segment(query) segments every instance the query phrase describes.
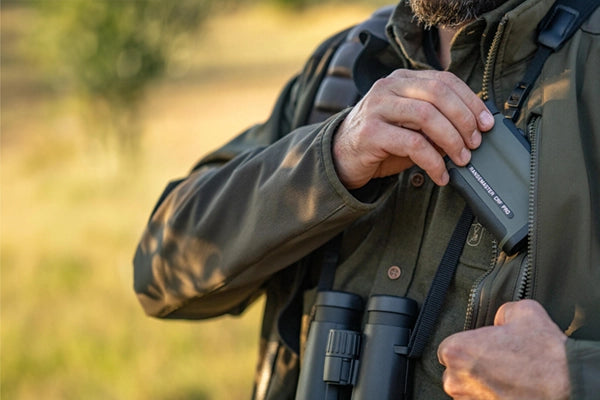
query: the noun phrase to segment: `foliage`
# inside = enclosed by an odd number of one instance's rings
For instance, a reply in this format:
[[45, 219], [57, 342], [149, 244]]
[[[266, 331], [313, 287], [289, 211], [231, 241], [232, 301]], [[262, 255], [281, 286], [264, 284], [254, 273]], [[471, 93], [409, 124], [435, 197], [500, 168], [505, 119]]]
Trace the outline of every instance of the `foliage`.
[[[82, 100], [80, 114], [94, 129], [87, 133], [96, 132], [104, 140], [110, 140], [115, 133], [120, 145], [135, 150], [140, 132], [138, 111], [140, 104], [149, 85], [163, 77], [173, 64], [174, 55], [179, 48], [187, 46], [189, 41], [195, 38], [206, 17], [215, 10], [230, 10], [233, 6], [252, 4], [247, 0], [179, 0], [175, 1], [147, 0], [124, 1], [94, 0], [45, 1], [35, 0], [27, 4], [33, 4], [38, 11], [39, 18], [35, 26], [35, 56], [56, 89], [74, 92]], [[297, 10], [322, 3], [317, 0], [264, 0]], [[362, 0], [363, 3], [377, 4], [377, 0]], [[9, 5], [18, 3], [8, 0]]]
[[67, 1], [42, 1], [33, 3], [39, 10], [39, 25], [36, 37], [37, 41], [36, 52], [39, 60], [56, 86], [72, 90], [86, 100], [90, 117], [100, 123], [105, 120], [104, 129], [115, 129], [122, 139], [133, 139], [136, 113], [140, 101], [149, 84], [163, 76], [174, 50], [196, 31], [210, 9], [211, 0], [145, 1], [105, 1], [71, 0]]
[[[194, 57], [187, 73], [148, 88], [145, 101], [140, 104], [139, 118], [146, 128], [137, 168], [125, 168], [112, 152], [96, 151], [85, 139], [93, 127], [93, 121], [76, 118], [71, 107], [70, 90], [47, 90], [46, 78], [35, 75], [30, 59], [24, 59], [19, 46], [43, 21], [35, 16], [46, 11], [44, 18], [55, 18], [54, 30], [46, 29], [45, 45], [54, 48], [53, 40], [63, 35], [58, 11], [7, 6], [4, 0], [0, 4], [2, 47], [2, 110], [0, 143], [1, 266], [0, 399], [99, 400], [245, 399], [251, 392], [258, 345], [262, 302], [255, 304], [240, 318], [225, 317], [206, 321], [159, 321], [145, 316], [134, 295], [131, 262], [134, 250], [149, 213], [168, 180], [184, 175], [200, 156], [227, 141], [250, 124], [267, 117], [277, 92], [323, 38], [364, 18], [373, 7], [319, 7], [300, 13], [262, 6], [233, 13], [221, 13], [202, 26], [204, 39], [194, 50]], [[67, 85], [67, 72], [55, 68], [54, 84], [60, 89]], [[49, 3], [75, 4], [76, 0], [39, 0]], [[78, 33], [68, 45], [83, 40]]]

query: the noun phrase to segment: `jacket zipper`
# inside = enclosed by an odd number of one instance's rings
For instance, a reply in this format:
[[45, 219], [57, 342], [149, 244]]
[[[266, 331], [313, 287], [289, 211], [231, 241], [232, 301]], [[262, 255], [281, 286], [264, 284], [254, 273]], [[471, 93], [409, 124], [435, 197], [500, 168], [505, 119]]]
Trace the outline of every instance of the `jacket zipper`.
[[531, 297], [533, 272], [533, 257], [532, 250], [535, 245], [534, 240], [534, 226], [536, 219], [535, 207], [537, 180], [537, 129], [539, 121], [541, 117], [536, 115], [529, 122], [527, 126], [527, 134], [530, 144], [531, 153], [530, 158], [530, 177], [528, 199], [528, 251], [525, 266], [520, 276], [519, 288], [517, 294], [519, 299]]
[[[492, 258], [488, 269], [480, 278], [476, 280], [471, 289], [468, 300], [464, 328], [466, 330], [473, 329], [479, 309], [479, 300], [484, 281], [491, 273], [496, 265], [499, 251], [497, 243], [494, 239], [492, 246]], [[488, 100], [492, 92], [491, 89], [494, 65], [507, 21], [507, 18], [503, 18], [500, 22], [497, 29], [492, 42], [486, 59], [482, 81], [482, 86], [481, 97], [484, 101]]]
[[474, 328], [476, 317], [479, 311], [479, 303], [478, 299], [480, 298], [484, 281], [491, 273], [496, 265], [498, 254], [498, 245], [496, 240], [493, 240], [492, 245], [492, 254], [489, 266], [486, 272], [479, 277], [472, 286], [469, 296], [464, 326], [464, 330], [469, 330]]
[[492, 84], [493, 70], [494, 66], [494, 62], [496, 59], [500, 44], [508, 19], [505, 16], [500, 22], [497, 29], [490, 47], [486, 60], [482, 81], [482, 88], [481, 97], [484, 101], [488, 100], [491, 93], [490, 89]]

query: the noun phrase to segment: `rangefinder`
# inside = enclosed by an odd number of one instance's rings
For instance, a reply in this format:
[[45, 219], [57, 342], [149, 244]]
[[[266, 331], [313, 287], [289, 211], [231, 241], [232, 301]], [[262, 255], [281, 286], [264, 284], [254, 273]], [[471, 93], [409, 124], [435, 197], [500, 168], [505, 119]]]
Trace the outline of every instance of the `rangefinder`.
[[[509, 255], [516, 253], [526, 244], [528, 231], [528, 200], [530, 168], [530, 144], [511, 120], [498, 112], [494, 112], [495, 123], [493, 129], [483, 134], [481, 146], [473, 151], [471, 161], [464, 167], [457, 166], [447, 156], [445, 160], [450, 177], [450, 184], [463, 196], [477, 218], [497, 239], [500, 247]], [[496, 107], [490, 106], [492, 110]]]

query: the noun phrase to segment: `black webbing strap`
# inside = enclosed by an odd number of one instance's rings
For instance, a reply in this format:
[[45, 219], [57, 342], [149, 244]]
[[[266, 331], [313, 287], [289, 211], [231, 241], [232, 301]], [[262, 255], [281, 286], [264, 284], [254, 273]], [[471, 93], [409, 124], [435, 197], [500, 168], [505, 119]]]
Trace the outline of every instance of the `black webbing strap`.
[[443, 256], [422, 307], [410, 339], [409, 347], [410, 351], [408, 357], [411, 358], [420, 358], [432, 332], [443, 304], [448, 289], [455, 272], [473, 220], [473, 214], [468, 205], [463, 211], [461, 216]]
[[554, 52], [560, 49], [563, 45], [576, 31], [588, 17], [600, 4], [600, 0], [556, 0], [551, 9], [538, 26], [538, 47], [533, 59], [529, 64], [524, 77], [515, 87], [505, 104], [505, 115], [516, 122], [519, 116], [521, 108], [539, 75], [547, 58]]

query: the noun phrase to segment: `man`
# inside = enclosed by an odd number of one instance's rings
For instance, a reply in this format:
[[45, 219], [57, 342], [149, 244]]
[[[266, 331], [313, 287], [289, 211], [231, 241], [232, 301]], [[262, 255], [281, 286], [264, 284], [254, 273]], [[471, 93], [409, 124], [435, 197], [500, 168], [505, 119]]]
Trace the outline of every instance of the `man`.
[[[316, 51], [302, 73], [286, 86], [268, 122], [252, 128], [206, 159], [184, 180], [170, 184], [151, 219], [135, 255], [135, 289], [147, 314], [169, 318], [206, 318], [227, 313], [239, 313], [262, 292], [267, 296], [254, 398], [293, 399], [321, 266], [332, 239], [342, 232], [332, 289], [358, 294], [366, 300], [373, 293], [409, 297], [422, 304], [465, 203], [451, 186], [443, 158], [445, 154], [458, 165], [466, 165], [495, 122], [479, 95], [501, 107], [523, 75], [536, 49], [536, 27], [554, 0], [413, 0], [396, 6], [386, 30], [389, 43], [362, 57], [367, 63], [376, 59], [390, 68], [388, 73], [368, 78], [375, 82], [356, 106], [342, 111], [321, 123], [303, 126], [309, 119], [305, 99], [314, 99], [315, 85], [334, 50]], [[413, 398], [508, 399], [589, 399], [600, 391], [600, 213], [599, 209], [600, 101], [600, 12], [596, 11], [565, 46], [547, 60], [516, 121], [532, 143], [529, 236], [528, 248], [510, 257], [498, 248], [496, 240], [477, 219], [473, 222], [435, 329], [414, 371]]]

